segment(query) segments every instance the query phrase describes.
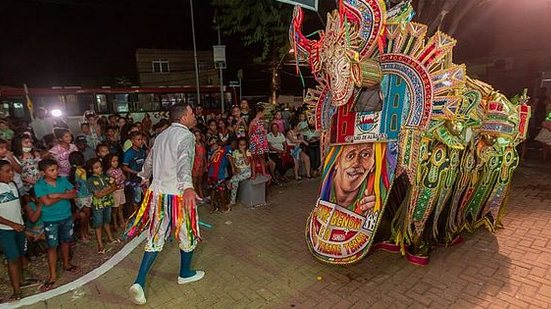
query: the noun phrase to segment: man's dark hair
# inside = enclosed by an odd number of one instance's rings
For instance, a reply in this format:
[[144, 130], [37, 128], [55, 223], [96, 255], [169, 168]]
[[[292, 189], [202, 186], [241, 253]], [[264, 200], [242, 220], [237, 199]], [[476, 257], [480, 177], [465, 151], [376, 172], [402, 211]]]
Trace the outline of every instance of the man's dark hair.
[[106, 128], [106, 132], [108, 130], [117, 131], [120, 129], [116, 126], [107, 126]]
[[88, 126], [90, 126], [89, 123], [85, 122], [81, 123], [80, 127], [82, 128], [86, 126], [90, 127]]
[[187, 112], [187, 107], [190, 106], [191, 108], [191, 105], [184, 103], [180, 103], [182, 104], [177, 104], [172, 106], [170, 109], [170, 118], [169, 118], [171, 122], [179, 122], [182, 116], [184, 116]]

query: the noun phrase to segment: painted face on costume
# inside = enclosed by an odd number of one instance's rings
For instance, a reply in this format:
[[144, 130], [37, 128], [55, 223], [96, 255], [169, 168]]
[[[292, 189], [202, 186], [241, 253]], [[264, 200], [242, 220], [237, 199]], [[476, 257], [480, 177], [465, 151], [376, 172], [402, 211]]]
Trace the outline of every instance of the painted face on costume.
[[365, 180], [371, 171], [374, 165], [373, 144], [367, 143], [368, 144], [352, 145], [346, 145], [337, 161], [336, 166], [335, 183], [343, 192], [352, 193], [358, 190], [361, 185]]

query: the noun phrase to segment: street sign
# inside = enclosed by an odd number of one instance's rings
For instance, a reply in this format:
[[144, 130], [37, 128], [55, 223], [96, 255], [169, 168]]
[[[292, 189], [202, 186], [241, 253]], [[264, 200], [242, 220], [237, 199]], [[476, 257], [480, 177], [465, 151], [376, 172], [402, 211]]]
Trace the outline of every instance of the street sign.
[[317, 11], [318, 9], [318, 0], [275, 0], [277, 1], [294, 5], [298, 5], [302, 7], [310, 10]]
[[231, 87], [236, 88], [241, 86], [239, 81], [229, 81], [229, 87]]
[[225, 69], [226, 67], [226, 60], [225, 45], [213, 45], [213, 58], [215, 66], [215, 68], [220, 69]]

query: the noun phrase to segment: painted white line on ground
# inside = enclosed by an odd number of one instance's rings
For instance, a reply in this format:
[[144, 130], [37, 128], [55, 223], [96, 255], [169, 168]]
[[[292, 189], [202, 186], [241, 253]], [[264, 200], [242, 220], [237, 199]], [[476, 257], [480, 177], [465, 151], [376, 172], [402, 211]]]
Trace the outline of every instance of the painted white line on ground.
[[49, 291], [33, 295], [14, 302], [8, 303], [0, 304], [0, 309], [8, 309], [31, 305], [41, 301], [44, 301], [59, 295], [69, 292], [82, 286], [96, 279], [108, 271], [120, 262], [142, 242], [146, 236], [145, 232], [128, 243], [118, 252], [103, 264], [99, 267], [93, 270], [76, 280]]

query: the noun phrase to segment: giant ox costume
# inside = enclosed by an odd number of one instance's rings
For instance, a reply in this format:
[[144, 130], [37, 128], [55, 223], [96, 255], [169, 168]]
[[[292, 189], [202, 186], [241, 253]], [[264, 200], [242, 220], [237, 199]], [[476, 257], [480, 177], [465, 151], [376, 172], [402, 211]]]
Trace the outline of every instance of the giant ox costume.
[[530, 112], [524, 96], [513, 102], [487, 84], [467, 77], [465, 66], [453, 63], [452, 53], [456, 41], [440, 31], [427, 38], [427, 26], [412, 22], [413, 10], [408, 1], [387, 11], [383, 1], [371, 0], [338, 0], [338, 9], [328, 15], [326, 28], [316, 40], [302, 34], [303, 13], [299, 6], [295, 8], [290, 31], [290, 40], [298, 61], [307, 62], [318, 84], [317, 89], [309, 89], [306, 101], [311, 108], [311, 117], [322, 136], [323, 176], [319, 199], [309, 217], [306, 228], [306, 238], [309, 249], [318, 260], [334, 264], [356, 263], [372, 250], [381, 249], [403, 254], [414, 264], [427, 264], [430, 249], [438, 244], [450, 245], [456, 243], [463, 231], [472, 231], [482, 225], [493, 231], [500, 226], [513, 172], [519, 162], [515, 146], [525, 139]]

